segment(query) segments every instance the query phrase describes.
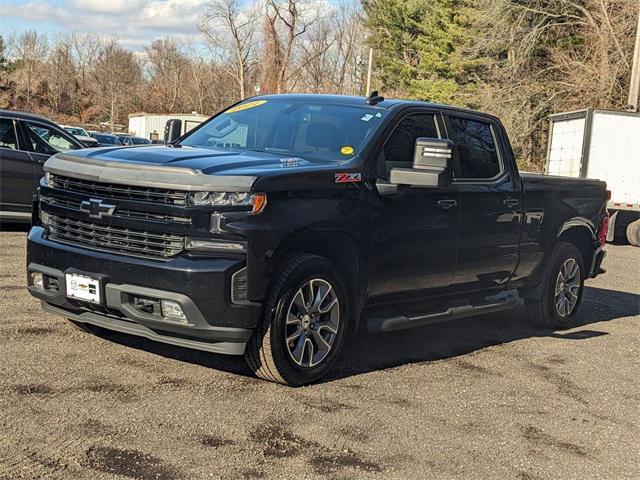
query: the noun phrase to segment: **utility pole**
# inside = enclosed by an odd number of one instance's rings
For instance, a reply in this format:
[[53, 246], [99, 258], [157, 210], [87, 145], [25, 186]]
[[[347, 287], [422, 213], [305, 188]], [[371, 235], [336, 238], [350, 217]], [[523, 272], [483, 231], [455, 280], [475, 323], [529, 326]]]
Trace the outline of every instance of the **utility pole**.
[[373, 50], [371, 47], [369, 50], [368, 64], [367, 75], [367, 81], [366, 85], [365, 96], [369, 96], [371, 92], [371, 84], [372, 68], [373, 54]]
[[632, 110], [637, 112], [639, 108], [640, 86], [640, 12], [639, 10], [638, 23], [636, 32], [636, 36], [634, 52], [632, 71], [630, 85], [628, 104]]

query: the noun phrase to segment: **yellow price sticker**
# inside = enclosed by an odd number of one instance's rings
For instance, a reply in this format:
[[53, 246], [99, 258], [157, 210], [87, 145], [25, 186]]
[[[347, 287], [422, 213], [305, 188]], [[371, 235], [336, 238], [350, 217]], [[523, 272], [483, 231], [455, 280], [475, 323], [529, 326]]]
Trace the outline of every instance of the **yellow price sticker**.
[[255, 100], [257, 101], [253, 101], [240, 104], [233, 107], [227, 110], [225, 113], [233, 113], [253, 108], [264, 104], [267, 103], [267, 100]]
[[353, 154], [354, 151], [353, 147], [349, 146], [343, 146], [340, 151], [344, 155], [349, 155]]

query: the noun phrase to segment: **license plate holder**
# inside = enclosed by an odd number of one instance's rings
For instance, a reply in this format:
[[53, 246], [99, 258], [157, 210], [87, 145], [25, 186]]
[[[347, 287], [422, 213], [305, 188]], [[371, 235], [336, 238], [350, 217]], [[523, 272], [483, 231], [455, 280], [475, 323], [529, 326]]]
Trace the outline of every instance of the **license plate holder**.
[[85, 301], [97, 304], [101, 304], [101, 287], [100, 280], [86, 275], [73, 273], [65, 273], [66, 291], [66, 296], [72, 299]]

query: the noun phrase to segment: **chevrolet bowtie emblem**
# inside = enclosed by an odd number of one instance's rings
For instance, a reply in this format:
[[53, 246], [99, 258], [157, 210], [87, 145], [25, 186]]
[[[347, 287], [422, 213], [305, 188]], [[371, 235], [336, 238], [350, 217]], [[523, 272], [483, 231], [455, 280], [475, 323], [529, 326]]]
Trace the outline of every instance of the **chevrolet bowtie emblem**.
[[106, 204], [101, 201], [103, 200], [95, 199], [91, 199], [88, 201], [83, 201], [80, 206], [80, 210], [88, 213], [90, 218], [95, 218], [99, 219], [105, 216], [109, 216], [113, 214], [116, 208], [115, 205]]

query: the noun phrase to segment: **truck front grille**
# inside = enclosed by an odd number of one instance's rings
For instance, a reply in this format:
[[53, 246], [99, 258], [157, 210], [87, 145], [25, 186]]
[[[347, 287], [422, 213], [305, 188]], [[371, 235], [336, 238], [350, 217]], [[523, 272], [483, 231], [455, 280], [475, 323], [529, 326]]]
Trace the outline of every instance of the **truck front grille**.
[[184, 250], [185, 237], [181, 235], [153, 232], [142, 230], [105, 225], [54, 215], [48, 215], [49, 238], [58, 242], [128, 255], [158, 258], [166, 258], [178, 254]]
[[58, 175], [50, 174], [50, 181], [52, 187], [72, 192], [95, 196], [99, 198], [109, 198], [152, 202], [184, 206], [187, 202], [187, 194], [186, 192], [136, 186], [131, 186], [90, 181]]

